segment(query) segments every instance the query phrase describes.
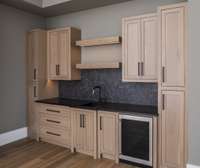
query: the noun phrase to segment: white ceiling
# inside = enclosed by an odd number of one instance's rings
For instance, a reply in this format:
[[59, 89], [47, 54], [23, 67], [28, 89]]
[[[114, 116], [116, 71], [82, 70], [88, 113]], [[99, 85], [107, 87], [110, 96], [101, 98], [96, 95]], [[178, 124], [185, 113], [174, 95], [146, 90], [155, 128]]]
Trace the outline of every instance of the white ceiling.
[[56, 5], [67, 2], [71, 1], [72, 0], [24, 0], [25, 2], [35, 5], [39, 7], [44, 8]]
[[0, 0], [0, 3], [14, 7], [31, 13], [36, 14], [47, 17], [55, 16], [84, 10], [100, 7], [113, 4], [125, 2], [131, 0]]
[[66, 2], [72, 1], [70, 0], [42, 0], [43, 7], [47, 7], [59, 4]]

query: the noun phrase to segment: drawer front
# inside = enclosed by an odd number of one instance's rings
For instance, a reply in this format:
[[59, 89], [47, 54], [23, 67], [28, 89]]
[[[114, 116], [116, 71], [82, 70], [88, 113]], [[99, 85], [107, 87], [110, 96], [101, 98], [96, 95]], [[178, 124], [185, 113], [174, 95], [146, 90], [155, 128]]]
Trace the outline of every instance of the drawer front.
[[47, 142], [52, 143], [63, 146], [69, 147], [70, 145], [70, 132], [66, 130], [62, 129], [57, 129], [49, 127], [41, 127], [40, 130], [40, 137], [42, 141], [46, 141]]
[[46, 114], [59, 116], [70, 117], [70, 110], [66, 107], [58, 106], [54, 105], [50, 105], [42, 104], [40, 106], [39, 104], [37, 111], [41, 113], [45, 113]]
[[64, 127], [62, 128], [70, 129], [70, 118], [66, 117], [59, 116], [49, 115], [41, 113], [40, 118], [40, 124], [43, 126], [59, 127]]

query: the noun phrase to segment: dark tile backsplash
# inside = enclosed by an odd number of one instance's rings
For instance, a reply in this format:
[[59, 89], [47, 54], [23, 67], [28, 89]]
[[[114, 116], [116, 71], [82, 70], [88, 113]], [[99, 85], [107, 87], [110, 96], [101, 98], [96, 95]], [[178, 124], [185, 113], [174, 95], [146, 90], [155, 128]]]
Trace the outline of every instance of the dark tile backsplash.
[[102, 92], [103, 98], [106, 98], [106, 101], [117, 103], [141, 104], [144, 105], [157, 105], [157, 84], [143, 83], [126, 83], [122, 82], [122, 74], [121, 69], [113, 69], [111, 70], [82, 70], [81, 77], [82, 75], [81, 81], [60, 81], [59, 84], [59, 89], [60, 97], [65, 98], [77, 99], [92, 100], [97, 100], [98, 95], [92, 95], [92, 88], [97, 85], [101, 85], [102, 87]]

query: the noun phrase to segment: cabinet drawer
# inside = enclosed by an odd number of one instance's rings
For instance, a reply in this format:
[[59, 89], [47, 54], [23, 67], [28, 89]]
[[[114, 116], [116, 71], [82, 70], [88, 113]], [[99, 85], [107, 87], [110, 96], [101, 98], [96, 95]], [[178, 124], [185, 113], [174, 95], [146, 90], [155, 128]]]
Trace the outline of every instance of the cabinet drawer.
[[68, 108], [66, 107], [59, 106], [53, 105], [48, 105], [40, 104], [42, 105], [38, 106], [38, 112], [43, 113], [50, 115], [62, 116], [66, 117], [70, 117], [70, 112]]
[[41, 127], [40, 130], [40, 137], [42, 141], [47, 141], [45, 142], [53, 143], [57, 145], [69, 147], [70, 145], [70, 131], [67, 131], [67, 129], [60, 129], [62, 128], [57, 129], [50, 127]]
[[41, 114], [40, 117], [40, 124], [45, 126], [45, 125], [49, 126], [58, 127], [62, 127], [68, 129], [70, 129], [70, 118], [68, 117], [57, 116], [44, 114]]

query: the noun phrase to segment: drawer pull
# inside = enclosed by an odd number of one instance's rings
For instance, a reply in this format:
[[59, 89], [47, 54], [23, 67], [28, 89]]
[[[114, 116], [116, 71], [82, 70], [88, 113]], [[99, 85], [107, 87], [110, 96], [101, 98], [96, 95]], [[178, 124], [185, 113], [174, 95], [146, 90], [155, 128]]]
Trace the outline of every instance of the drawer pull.
[[47, 131], [46, 133], [50, 135], [58, 136], [62, 136], [60, 134], [54, 133]]
[[48, 122], [60, 124], [61, 122], [60, 121], [56, 121], [47, 119], [46, 121]]
[[46, 109], [46, 111], [56, 113], [60, 113], [60, 111], [48, 109]]

